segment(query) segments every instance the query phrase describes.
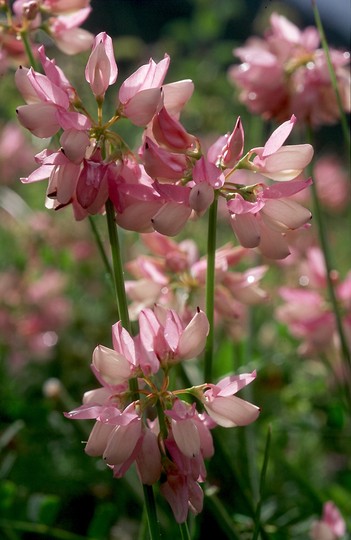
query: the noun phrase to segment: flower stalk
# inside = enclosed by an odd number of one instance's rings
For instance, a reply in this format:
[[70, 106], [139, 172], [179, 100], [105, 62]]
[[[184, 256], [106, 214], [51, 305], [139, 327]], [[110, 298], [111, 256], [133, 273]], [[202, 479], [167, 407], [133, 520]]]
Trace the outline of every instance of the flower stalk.
[[214, 345], [214, 304], [215, 282], [215, 262], [216, 240], [217, 217], [218, 201], [217, 197], [215, 197], [209, 211], [208, 226], [207, 251], [207, 263], [206, 286], [206, 313], [209, 323], [209, 333], [207, 337], [204, 361], [204, 380], [210, 383], [212, 376], [213, 351]]

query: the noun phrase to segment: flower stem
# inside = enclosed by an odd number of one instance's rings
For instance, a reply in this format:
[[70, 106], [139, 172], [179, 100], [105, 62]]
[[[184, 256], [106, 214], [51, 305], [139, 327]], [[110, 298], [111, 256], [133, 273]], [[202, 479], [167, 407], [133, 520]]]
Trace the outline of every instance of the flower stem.
[[214, 343], [214, 303], [215, 281], [215, 260], [216, 242], [217, 216], [218, 200], [216, 196], [209, 210], [207, 249], [207, 265], [206, 288], [206, 313], [209, 323], [210, 328], [206, 343], [204, 362], [204, 379], [207, 383], [211, 382], [212, 374], [213, 351]]
[[[117, 226], [115, 220], [115, 211], [112, 201], [108, 199], [105, 206], [111, 250], [113, 267], [113, 276], [116, 299], [119, 317], [123, 327], [131, 334], [131, 326], [129, 317], [128, 306], [124, 282], [124, 277], [121, 253], [120, 249]], [[132, 399], [138, 399], [138, 383], [136, 378], [129, 380], [129, 388], [132, 394]]]
[[[128, 310], [128, 306], [124, 282], [124, 278], [122, 260], [119, 242], [117, 226], [115, 220], [115, 210], [112, 202], [109, 198], [105, 204], [109, 237], [111, 249], [113, 268], [113, 275], [117, 305], [119, 313], [119, 317], [123, 327], [131, 334], [131, 327]], [[150, 536], [150, 540], [154, 540], [160, 538], [160, 534], [156, 511], [156, 506], [152, 486], [143, 485], [144, 498]], [[129, 379], [129, 388], [133, 400], [137, 400], [139, 395], [137, 378]]]
[[216, 494], [208, 492], [205, 500], [207, 508], [211, 511], [217, 522], [219, 527], [229, 540], [240, 540], [239, 533], [235, 530], [233, 519]]
[[311, 0], [316, 26], [318, 30], [321, 42], [326, 58], [330, 77], [332, 86], [335, 93], [336, 98], [339, 110], [341, 126], [342, 126], [343, 134], [347, 148], [347, 155], [350, 156], [351, 150], [351, 138], [347, 120], [344, 109], [338, 86], [334, 67], [332, 62], [327, 40], [325, 34], [324, 30], [317, 5], [317, 0]]
[[[88, 216], [89, 221], [93, 235], [96, 241], [97, 246], [103, 262], [108, 277], [109, 283], [114, 290], [113, 279], [113, 271], [109, 261], [102, 241], [101, 236], [97, 228], [94, 220], [92, 216]], [[118, 317], [119, 319], [119, 314]]]
[[181, 536], [181, 540], [191, 540], [191, 539], [187, 522], [186, 522], [179, 524], [180, 532]]
[[21, 39], [23, 43], [28, 59], [30, 66], [35, 70], [37, 70], [37, 64], [35, 59], [33, 53], [30, 42], [29, 40], [27, 31], [24, 30], [20, 32]]
[[269, 455], [271, 436], [271, 427], [269, 426], [267, 434], [265, 449], [264, 459], [262, 467], [261, 474], [259, 492], [259, 498], [256, 509], [255, 518], [255, 527], [253, 536], [253, 540], [257, 540], [261, 527], [260, 523], [262, 502], [263, 500], [264, 491], [266, 475], [268, 465]]
[[143, 488], [145, 504], [146, 511], [149, 531], [150, 540], [156, 540], [161, 538], [159, 525], [156, 512], [156, 507], [154, 495], [152, 486], [147, 485], [143, 484]]
[[[339, 307], [334, 288], [334, 284], [332, 280], [331, 273], [333, 269], [329, 249], [322, 212], [319, 199], [317, 187], [314, 181], [311, 186], [314, 210], [314, 214], [317, 224], [320, 243], [324, 259], [328, 291], [335, 318], [337, 330], [339, 336], [342, 355], [347, 366], [351, 370], [351, 359], [349, 347], [345, 336]], [[313, 137], [311, 128], [308, 128], [308, 134], [309, 140], [311, 143]], [[312, 175], [312, 166], [310, 163], [309, 174]]]

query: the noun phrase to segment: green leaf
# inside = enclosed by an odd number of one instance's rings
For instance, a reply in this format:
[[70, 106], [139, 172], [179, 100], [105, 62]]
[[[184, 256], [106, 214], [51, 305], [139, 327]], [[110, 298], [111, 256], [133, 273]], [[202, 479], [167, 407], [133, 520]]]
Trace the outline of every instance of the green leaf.
[[60, 500], [58, 496], [36, 493], [31, 495], [28, 501], [27, 510], [27, 514], [29, 519], [34, 522], [43, 524], [47, 525], [51, 525], [55, 522], [60, 506]]

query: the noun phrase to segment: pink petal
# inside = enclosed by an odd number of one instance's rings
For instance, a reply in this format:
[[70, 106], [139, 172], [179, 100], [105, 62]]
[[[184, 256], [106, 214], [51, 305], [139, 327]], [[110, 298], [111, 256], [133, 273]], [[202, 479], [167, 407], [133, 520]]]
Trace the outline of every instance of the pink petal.
[[202, 182], [194, 186], [191, 190], [189, 197], [189, 201], [190, 207], [198, 213], [203, 213], [209, 208], [212, 203], [214, 199], [214, 190], [212, 186], [206, 183]]
[[255, 216], [249, 212], [245, 214], [235, 214], [231, 215], [230, 220], [231, 225], [233, 230], [237, 237], [241, 245], [247, 248], [257, 247], [260, 243], [261, 236], [260, 227]]
[[188, 101], [192, 95], [194, 90], [194, 83], [189, 79], [187, 80], [183, 80], [163, 85], [162, 89], [163, 91], [164, 106], [167, 110], [170, 115], [177, 117], [184, 106]]
[[193, 169], [193, 179], [195, 183], [206, 183], [217, 189], [223, 186], [225, 180], [222, 172], [214, 163], [209, 162], [203, 155], [196, 163]]
[[260, 226], [261, 234], [261, 239], [259, 247], [262, 254], [268, 258], [278, 260], [286, 258], [290, 253], [289, 247], [287, 242], [285, 238], [281, 233], [277, 232], [272, 229], [267, 227], [261, 222]]
[[285, 232], [289, 229], [293, 230], [300, 227], [306, 223], [311, 219], [312, 215], [310, 211], [293, 200], [283, 199], [276, 200], [275, 198], [267, 201], [260, 213], [264, 222], [272, 229], [276, 230], [278, 232]]
[[237, 375], [232, 375], [224, 378], [219, 381], [215, 386], [216, 390], [220, 387], [220, 391], [216, 395], [227, 397], [226, 396], [232, 395], [236, 393], [241, 389], [255, 380], [257, 374], [255, 369], [252, 373], [245, 373]]
[[227, 397], [215, 397], [212, 401], [204, 403], [207, 412], [216, 423], [224, 427], [246, 426], [256, 420], [261, 410], [256, 406], [235, 396], [229, 396]]
[[126, 425], [117, 425], [111, 433], [108, 439], [106, 447], [102, 458], [110, 465], [120, 465], [130, 457], [138, 441], [141, 434], [141, 420], [137, 419]]
[[51, 137], [56, 134], [60, 127], [57, 115], [57, 109], [55, 105], [50, 103], [37, 103], [18, 107], [16, 111], [21, 124], [39, 138], [46, 138]]
[[191, 208], [184, 205], [173, 202], [166, 202], [161, 208], [152, 218], [152, 224], [155, 230], [162, 234], [170, 236], [175, 236], [183, 229], [191, 214]]
[[90, 434], [89, 438], [85, 447], [85, 452], [90, 456], [96, 457], [101, 456], [104, 452], [110, 435], [115, 428], [113, 425], [107, 424], [97, 421], [94, 426]]
[[293, 114], [290, 119], [279, 126], [272, 134], [267, 141], [263, 149], [262, 157], [266, 157], [270, 155], [275, 153], [283, 144], [287, 138], [290, 134], [296, 122], [296, 118]]
[[113, 350], [102, 345], [98, 345], [93, 352], [93, 359], [92, 364], [106, 383], [116, 385], [124, 383], [130, 377], [131, 371], [131, 367], [127, 359], [122, 355]]
[[88, 50], [91, 46], [94, 38], [93, 34], [82, 28], [72, 28], [64, 31], [55, 36], [55, 42], [57, 46], [60, 50], [66, 54], [70, 55], [74, 55]]
[[176, 443], [180, 451], [186, 456], [191, 458], [196, 456], [200, 450], [200, 437], [196, 426], [192, 419], [188, 419], [177, 421], [172, 419], [172, 432]]
[[178, 351], [183, 360], [197, 357], [203, 350], [205, 346], [207, 336], [209, 332], [209, 325], [207, 317], [203, 311], [199, 310], [191, 320], [184, 330], [179, 341]]

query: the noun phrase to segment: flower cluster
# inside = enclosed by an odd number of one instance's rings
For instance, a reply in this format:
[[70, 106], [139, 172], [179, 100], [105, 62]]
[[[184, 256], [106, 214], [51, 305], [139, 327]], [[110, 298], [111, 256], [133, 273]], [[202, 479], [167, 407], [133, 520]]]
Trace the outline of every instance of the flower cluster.
[[[102, 33], [95, 37], [92, 52], [86, 65], [85, 76], [97, 101], [97, 121], [88, 113], [75, 90], [55, 62], [46, 57], [43, 46], [39, 48], [39, 56], [45, 75], [36, 72], [32, 69], [19, 68], [16, 74], [16, 83], [27, 104], [19, 107], [17, 112], [20, 122], [35, 135], [42, 138], [50, 137], [61, 131], [59, 151], [44, 150], [35, 157], [40, 167], [22, 181], [27, 182], [49, 179], [47, 195], [56, 210], [72, 203], [76, 219], [103, 211], [108, 198], [114, 203], [117, 223], [124, 228], [140, 232], [158, 231], [162, 234], [172, 236], [180, 232], [190, 217], [201, 216], [218, 196], [225, 200], [233, 230], [244, 248], [259, 247], [263, 254], [272, 258], [284, 258], [290, 253], [285, 237], [286, 232], [304, 226], [311, 217], [310, 211], [289, 198], [309, 185], [311, 180], [295, 180], [312, 158], [313, 150], [309, 144], [284, 145], [296, 121], [294, 115], [274, 131], [263, 147], [254, 148], [244, 154], [244, 130], [239, 117], [232, 132], [220, 137], [204, 155], [199, 140], [184, 129], [179, 120], [180, 111], [193, 93], [193, 82], [187, 80], [164, 84], [170, 60], [167, 55], [157, 64], [152, 59], [127, 78], [120, 86], [114, 116], [104, 123], [102, 118], [104, 97], [109, 86], [115, 83], [119, 71], [114, 58], [112, 40], [107, 34]], [[141, 146], [137, 155], [129, 149], [124, 140], [110, 128], [121, 118], [127, 118], [135, 125], [145, 127]], [[255, 180], [247, 186], [247, 178], [243, 180], [242, 171], [248, 172]], [[278, 184], [266, 184], [267, 177]]]
[[[338, 121], [339, 111], [337, 100], [331, 83], [326, 56], [320, 45], [320, 38], [317, 28], [311, 27], [301, 30], [283, 16], [273, 12], [270, 21], [270, 27], [266, 32], [264, 38], [251, 37], [245, 45], [235, 49], [234, 53], [243, 63], [230, 67], [229, 78], [240, 90], [239, 97], [251, 112], [262, 115], [265, 119], [274, 118], [280, 121], [285, 120], [295, 113], [299, 120], [316, 125], [331, 124]], [[350, 73], [348, 67], [351, 55], [347, 52], [330, 49], [331, 60], [335, 71], [338, 87], [344, 109], [349, 112], [351, 108], [350, 95]]]
[[[66, 414], [69, 419], [96, 419], [85, 448], [86, 453], [91, 456], [102, 456], [117, 478], [122, 477], [134, 462], [142, 483], [150, 485], [160, 481], [160, 491], [169, 503], [177, 521], [181, 523], [186, 520], [189, 509], [195, 513], [201, 512], [203, 503], [203, 493], [200, 485], [206, 478], [204, 459], [211, 457], [214, 450], [210, 430], [217, 425], [227, 427], [244, 426], [256, 420], [259, 414], [259, 408], [235, 396], [235, 393], [255, 379], [256, 373], [225, 377], [216, 384], [208, 383], [181, 390], [170, 390], [169, 385], [169, 372], [173, 366], [196, 357], [202, 352], [209, 329], [206, 315], [199, 308], [189, 323], [185, 326], [175, 311], [156, 306], [152, 309], [143, 309], [139, 316], [139, 333], [134, 339], [118, 321], [112, 328], [113, 349], [98, 345], [93, 353], [92, 370], [102, 387], [85, 393], [82, 406]], [[136, 395], [128, 385], [129, 379], [137, 377], [139, 388]]]
[[[132, 301], [129, 308], [130, 317], [134, 320], [144, 307], [151, 307], [156, 303], [176, 309], [184, 321], [190, 320], [195, 305], [203, 307], [206, 284], [207, 258], [199, 256], [199, 251], [196, 243], [189, 238], [178, 243], [170, 238], [156, 232], [142, 235], [141, 240], [151, 253], [138, 256], [126, 264], [126, 268], [135, 279], [125, 281], [127, 295]], [[260, 281], [267, 271], [267, 266], [254, 266], [240, 272], [235, 266], [250, 254], [250, 250], [240, 246], [234, 247], [229, 243], [216, 250], [215, 261], [216, 286], [214, 296], [215, 320], [224, 326], [233, 339], [245, 334], [246, 318], [246, 306], [253, 305], [263, 302], [267, 299], [267, 294], [260, 286]]]
[[10, 65], [18, 65], [25, 62], [25, 48], [21, 37], [30, 36], [31, 40], [40, 29], [47, 33], [60, 50], [67, 54], [76, 54], [90, 48], [93, 40], [93, 34], [80, 27], [91, 13], [90, 0], [16, 0], [12, 5], [12, 10], [7, 1], [1, 2], [0, 9], [6, 14], [6, 19], [0, 18], [0, 73], [5, 73]]
[[[327, 351], [332, 352], [338, 351], [340, 345], [337, 338], [335, 315], [331, 306], [327, 299], [327, 285], [325, 265], [321, 251], [315, 247], [310, 247], [305, 258], [299, 265], [299, 287], [281, 287], [279, 293], [284, 302], [276, 311], [276, 318], [286, 324], [293, 336], [301, 340], [300, 353], [305, 355], [316, 354]], [[342, 310], [342, 319], [346, 336], [351, 336], [351, 272], [348, 273], [345, 279], [341, 281], [335, 270], [331, 276], [334, 282], [335, 294]], [[301, 305], [305, 306], [303, 311]]]

